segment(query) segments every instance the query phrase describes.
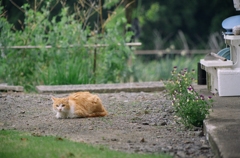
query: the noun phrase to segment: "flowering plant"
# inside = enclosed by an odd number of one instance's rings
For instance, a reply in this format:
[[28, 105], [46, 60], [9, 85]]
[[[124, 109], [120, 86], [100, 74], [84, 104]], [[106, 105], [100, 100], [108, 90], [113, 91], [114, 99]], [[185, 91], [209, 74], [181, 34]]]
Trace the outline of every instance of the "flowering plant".
[[209, 109], [211, 108], [213, 104], [213, 100], [211, 96], [209, 96], [207, 100], [203, 95], [199, 95], [194, 89], [192, 85], [193, 81], [194, 83], [194, 79], [195, 71], [193, 70], [189, 73], [187, 69], [182, 70], [179, 72], [177, 72], [177, 67], [174, 67], [172, 74], [171, 79], [166, 82], [165, 83], [166, 90], [167, 90], [172, 100], [172, 104], [174, 107], [177, 116], [181, 117], [181, 120], [186, 127], [197, 126], [199, 126], [198, 127], [203, 125], [203, 121], [209, 113]]

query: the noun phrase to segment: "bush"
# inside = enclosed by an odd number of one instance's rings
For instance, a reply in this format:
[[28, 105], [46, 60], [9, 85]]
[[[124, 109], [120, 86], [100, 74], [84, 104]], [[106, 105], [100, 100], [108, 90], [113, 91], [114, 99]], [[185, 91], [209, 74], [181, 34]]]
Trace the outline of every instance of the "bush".
[[186, 69], [177, 72], [177, 67], [174, 67], [171, 78], [169, 81], [165, 82], [166, 89], [168, 92], [172, 100], [172, 104], [174, 107], [176, 114], [176, 115], [180, 117], [183, 124], [187, 127], [197, 126], [199, 127], [203, 125], [203, 121], [209, 113], [209, 109], [212, 107], [213, 103], [212, 97], [209, 96], [207, 100], [203, 95], [199, 95], [194, 89], [192, 85], [193, 81], [193, 76], [195, 75], [195, 71], [193, 70], [190, 72]]

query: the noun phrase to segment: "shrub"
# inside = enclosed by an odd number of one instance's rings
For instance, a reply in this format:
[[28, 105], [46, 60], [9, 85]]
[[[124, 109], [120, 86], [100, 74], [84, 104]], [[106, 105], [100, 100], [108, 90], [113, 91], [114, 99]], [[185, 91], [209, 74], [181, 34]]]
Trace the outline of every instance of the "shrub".
[[193, 70], [189, 73], [187, 69], [180, 70], [182, 71], [177, 72], [177, 67], [174, 67], [173, 71], [172, 72], [171, 78], [169, 81], [165, 82], [166, 89], [170, 96], [172, 100], [172, 104], [174, 107], [176, 114], [176, 115], [180, 117], [183, 124], [187, 127], [197, 126], [199, 127], [203, 125], [203, 121], [209, 113], [209, 111], [213, 104], [213, 98], [209, 96], [207, 100], [203, 95], [198, 94], [198, 92], [194, 90], [193, 85], [192, 87], [193, 79], [194, 74], [195, 76], [195, 71]]

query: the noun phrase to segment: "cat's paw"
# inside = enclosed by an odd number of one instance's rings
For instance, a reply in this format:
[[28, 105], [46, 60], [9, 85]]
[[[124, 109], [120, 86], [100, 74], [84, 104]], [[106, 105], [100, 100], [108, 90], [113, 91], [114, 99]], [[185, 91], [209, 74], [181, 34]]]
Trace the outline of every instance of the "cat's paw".
[[66, 119], [67, 118], [67, 114], [63, 113], [57, 113], [56, 116], [57, 119]]
[[62, 115], [61, 115], [58, 113], [57, 112], [56, 118], [59, 119], [63, 118]]
[[58, 119], [61, 119], [61, 116], [56, 115], [57, 120]]

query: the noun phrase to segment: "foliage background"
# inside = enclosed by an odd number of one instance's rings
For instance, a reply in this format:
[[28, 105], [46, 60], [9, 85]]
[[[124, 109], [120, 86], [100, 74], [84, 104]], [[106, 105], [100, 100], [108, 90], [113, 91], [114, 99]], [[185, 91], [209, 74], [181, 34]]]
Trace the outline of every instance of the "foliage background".
[[[149, 1], [141, 0], [101, 0], [102, 10], [102, 23], [104, 23], [108, 18], [110, 14], [114, 13], [119, 6], [123, 6], [130, 3], [134, 6], [131, 16], [132, 19], [137, 18], [139, 19], [139, 23], [141, 30], [139, 41], [143, 43], [142, 49], [158, 49], [160, 44], [163, 50], [173, 44], [176, 49], [183, 49], [184, 47], [178, 33], [179, 31], [183, 32], [188, 42], [188, 47], [191, 49], [204, 49], [213, 47], [209, 43], [211, 39], [211, 35], [217, 32], [220, 33], [223, 31], [221, 24], [224, 19], [230, 16], [236, 15], [239, 13], [234, 8], [232, 0], [223, 1], [215, 0], [207, 1], [209, 0], [193, 1], [183, 0], [179, 1], [171, 0], [153, 0]], [[19, 7], [18, 9], [16, 6], [21, 6], [26, 3], [36, 9], [41, 8], [48, 0], [44, 1], [40, 0], [28, 1], [30, 0], [2, 0], [1, 4], [6, 12], [7, 20], [11, 23], [15, 25], [16, 29], [21, 29], [21, 23], [19, 23], [19, 18], [22, 22], [24, 18], [24, 14]], [[63, 4], [69, 7], [70, 13], [77, 13], [76, 7], [77, 8], [86, 10], [87, 5], [83, 6], [86, 0], [81, 0], [77, 1], [73, 0], [69, 0], [65, 1], [61, 0], [53, 0], [51, 3], [50, 16], [52, 17], [60, 13]], [[87, 20], [92, 29], [93, 29], [98, 18], [98, 14], [94, 13]], [[160, 39], [170, 41], [163, 44], [152, 42]], [[92, 2], [96, 5], [99, 5], [99, 0], [90, 0], [87, 2]], [[37, 1], [39, 5], [35, 7], [34, 6]]]
[[[25, 18], [23, 22], [19, 21], [22, 25], [20, 31], [11, 25], [3, 16], [0, 19], [2, 25], [1, 30], [1, 35], [0, 44], [5, 48], [1, 50], [1, 71], [0, 73], [1, 79], [9, 84], [22, 85], [28, 90], [33, 90], [36, 84], [75, 84], [119, 82], [127, 80], [126, 75], [131, 71], [131, 67], [126, 63], [133, 52], [129, 47], [125, 46], [125, 42], [129, 41], [132, 34], [131, 32], [123, 34], [116, 28], [124, 22], [124, 18], [118, 21], [118, 24], [108, 24], [105, 32], [99, 33], [101, 26], [97, 25], [94, 31], [90, 29], [89, 25], [84, 24], [88, 17], [81, 18], [82, 12], [74, 14], [69, 11], [70, 8], [63, 5], [60, 12], [55, 16], [51, 16], [50, 12], [51, 8], [51, 0], [38, 9], [35, 8], [41, 3], [37, 3], [33, 6], [27, 3], [20, 8], [24, 11]], [[8, 46], [17, 46], [40, 46], [40, 48], [22, 49], [9, 49]], [[96, 6], [90, 6], [86, 11], [91, 14], [99, 10], [94, 10]], [[95, 44], [107, 44], [107, 46], [95, 49]], [[45, 49], [49, 45], [53, 47], [50, 49]], [[1, 15], [6, 15], [3, 10]]]
[[[206, 0], [198, 1], [151, 0], [153, 1], [135, 0], [36, 0], [31, 1], [27, 0], [2, 0], [0, 3], [1, 8], [0, 17], [0, 45], [6, 49], [1, 49], [0, 65], [0, 82], [6, 82], [9, 84], [22, 85], [29, 90], [33, 90], [36, 84], [74, 84], [97, 83], [111, 83], [139, 81], [148, 81], [159, 80], [168, 78], [172, 67], [176, 65], [180, 68], [196, 69], [197, 63], [202, 56], [182, 56], [177, 55], [151, 56], [135, 57], [133, 53], [134, 48], [125, 46], [124, 43], [134, 41], [138, 41], [143, 44], [139, 49], [165, 49], [170, 51], [176, 49], [220, 49], [224, 46], [224, 42], [221, 36], [221, 22], [226, 18], [237, 13], [234, 8], [232, 1], [220, 1], [214, 0], [210, 2]], [[50, 49], [39, 48], [35, 49], [7, 49], [6, 46], [25, 45], [42, 46], [51, 45], [54, 47]], [[108, 46], [96, 49], [93, 47], [84, 47], [87, 45], [94, 45], [96, 44], [108, 44]], [[139, 28], [140, 35], [133, 40], [134, 29]], [[139, 23], [134, 23], [133, 19], [137, 19]], [[95, 58], [97, 62], [95, 70], [94, 65]]]

